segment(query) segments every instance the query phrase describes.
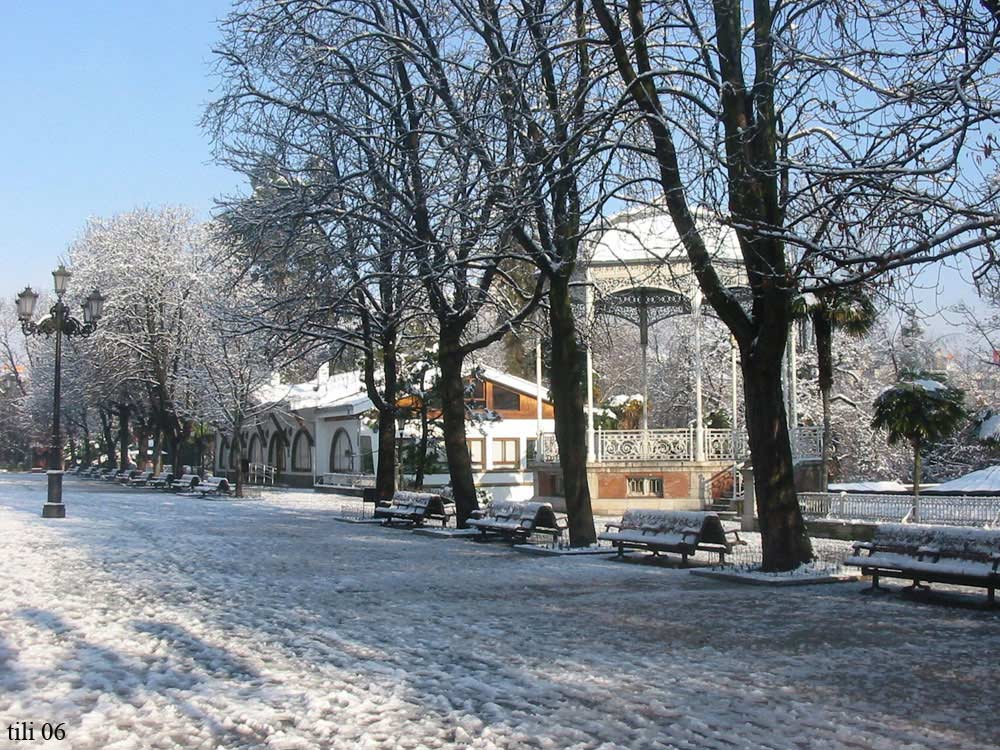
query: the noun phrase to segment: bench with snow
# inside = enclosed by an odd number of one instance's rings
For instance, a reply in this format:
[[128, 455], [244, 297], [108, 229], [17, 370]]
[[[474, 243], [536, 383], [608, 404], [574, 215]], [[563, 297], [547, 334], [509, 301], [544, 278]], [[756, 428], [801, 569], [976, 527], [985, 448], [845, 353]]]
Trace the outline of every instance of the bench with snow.
[[201, 497], [228, 495], [230, 494], [230, 486], [229, 481], [224, 477], [212, 476], [208, 476], [203, 479], [194, 487], [194, 491], [200, 493]]
[[170, 471], [164, 470], [159, 474], [150, 479], [146, 486], [153, 488], [165, 489], [169, 489], [174, 479], [174, 474]]
[[374, 511], [374, 518], [383, 518], [383, 525], [389, 526], [396, 522], [408, 523], [414, 526], [422, 526], [427, 520], [439, 520], [443, 527], [448, 525], [448, 521], [454, 514], [454, 505], [441, 496], [436, 494], [401, 491], [396, 491], [393, 496], [391, 503], [387, 506], [376, 507]]
[[184, 474], [178, 479], [173, 480], [170, 484], [170, 488], [174, 491], [189, 491], [196, 487], [201, 482], [200, 477], [196, 474]]
[[624, 512], [621, 522], [606, 524], [605, 531], [597, 536], [599, 540], [612, 542], [617, 548], [619, 557], [623, 557], [625, 548], [650, 551], [656, 556], [663, 551], [682, 555], [682, 565], [687, 565], [687, 558], [698, 551], [718, 553], [720, 563], [724, 563], [726, 554], [732, 552], [733, 547], [747, 543], [740, 539], [738, 531], [724, 529], [717, 514], [713, 512], [689, 511], [674, 511], [647, 509], [631, 509]]
[[154, 471], [148, 470], [141, 473], [137, 473], [133, 476], [129, 478], [125, 484], [130, 487], [139, 487], [146, 486], [147, 483], [153, 479]]
[[1000, 529], [994, 529], [916, 524], [882, 524], [877, 526], [871, 542], [854, 542], [854, 553], [845, 560], [845, 565], [861, 568], [862, 574], [872, 576], [872, 587], [866, 591], [878, 590], [880, 576], [913, 580], [907, 590], [926, 588], [921, 582], [933, 582], [987, 588], [989, 604], [995, 604], [995, 591], [1000, 585]]
[[478, 530], [482, 539], [493, 533], [512, 542], [525, 542], [533, 534], [547, 534], [552, 536], [554, 544], [558, 541], [565, 529], [565, 523], [557, 517], [550, 503], [525, 501], [502, 501], [492, 503], [486, 512], [478, 511], [478, 517], [469, 518], [467, 525]]
[[139, 474], [138, 470], [132, 469], [118, 471], [113, 480], [122, 485], [127, 485], [130, 480], [135, 476]]

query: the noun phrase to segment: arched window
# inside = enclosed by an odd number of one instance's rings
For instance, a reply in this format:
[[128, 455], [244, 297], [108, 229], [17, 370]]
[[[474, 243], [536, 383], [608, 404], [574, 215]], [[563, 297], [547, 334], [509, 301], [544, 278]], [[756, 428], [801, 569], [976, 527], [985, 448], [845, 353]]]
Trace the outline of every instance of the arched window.
[[229, 456], [229, 441], [224, 437], [220, 440], [218, 456], [217, 455], [216, 464], [219, 469], [224, 469], [226, 466], [226, 462]]
[[279, 471], [285, 470], [285, 453], [286, 441], [284, 436], [280, 431], [276, 431], [271, 437], [268, 450], [268, 464], [274, 467]]
[[335, 434], [331, 445], [330, 460], [331, 472], [345, 472], [350, 473], [354, 471], [354, 453], [352, 444], [348, 433], [343, 428], [339, 428]]
[[249, 444], [248, 453], [247, 453], [249, 462], [253, 464], [264, 464], [263, 443], [259, 434], [254, 433], [251, 438]]
[[295, 471], [312, 471], [312, 453], [313, 441], [308, 432], [304, 429], [300, 429], [293, 440], [292, 459], [292, 469]]

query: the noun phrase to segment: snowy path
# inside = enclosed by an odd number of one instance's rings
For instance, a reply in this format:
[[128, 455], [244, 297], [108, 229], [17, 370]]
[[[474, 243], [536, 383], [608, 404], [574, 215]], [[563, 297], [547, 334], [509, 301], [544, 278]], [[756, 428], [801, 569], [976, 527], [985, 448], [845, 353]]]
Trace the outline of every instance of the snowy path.
[[[538, 558], [461, 540], [440, 540], [370, 526], [335, 523], [331, 517], [341, 498], [290, 493], [270, 495], [265, 502], [213, 502], [118, 490], [67, 478], [68, 519], [43, 523], [44, 476], [0, 475], [0, 747], [43, 747], [103, 750], [161, 748], [468, 748], [907, 749], [1000, 747], [996, 710], [996, 656], [1000, 651], [1000, 615], [860, 594], [858, 583], [774, 590], [704, 580], [676, 570], [610, 562], [601, 558]], [[8, 742], [6, 725], [19, 721], [65, 723], [65, 741]]]

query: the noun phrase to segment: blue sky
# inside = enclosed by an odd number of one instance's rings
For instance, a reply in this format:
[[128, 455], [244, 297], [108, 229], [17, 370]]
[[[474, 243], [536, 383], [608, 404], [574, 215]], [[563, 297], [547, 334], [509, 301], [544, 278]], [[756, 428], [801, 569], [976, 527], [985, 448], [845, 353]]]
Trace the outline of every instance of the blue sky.
[[0, 205], [0, 294], [8, 298], [26, 285], [50, 288], [52, 268], [90, 216], [107, 216], [139, 206], [185, 205], [207, 218], [215, 196], [238, 189], [242, 181], [234, 174], [210, 163], [210, 143], [197, 124], [205, 103], [211, 98], [210, 52], [218, 34], [217, 20], [226, 14], [231, 0], [96, 0], [86, 3], [63, 0], [4, 1], [0, 18], [0, 139], [3, 156]]
[[[94, 0], [86, 4], [68, 0], [0, 1], [0, 142], [3, 155], [0, 209], [0, 295], [9, 299], [28, 283], [37, 288], [51, 288], [51, 271], [90, 216], [107, 216], [139, 206], [184, 205], [207, 219], [217, 196], [239, 190], [243, 182], [237, 175], [211, 163], [210, 143], [198, 125], [204, 106], [212, 97], [211, 50], [218, 37], [218, 20], [228, 12], [232, 0]], [[920, 275], [928, 288], [916, 293], [926, 311], [975, 296], [957, 272], [928, 269]]]

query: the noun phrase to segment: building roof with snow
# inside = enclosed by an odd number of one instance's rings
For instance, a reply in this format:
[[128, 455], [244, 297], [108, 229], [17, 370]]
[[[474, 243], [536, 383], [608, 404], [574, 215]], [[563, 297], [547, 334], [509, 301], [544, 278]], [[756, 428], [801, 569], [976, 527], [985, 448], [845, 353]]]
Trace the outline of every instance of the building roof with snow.
[[[276, 377], [266, 386], [258, 390], [257, 397], [261, 402], [282, 403], [291, 411], [313, 410], [334, 411], [346, 414], [360, 414], [373, 408], [373, 404], [367, 394], [362, 371], [358, 370], [331, 374], [328, 365], [323, 365], [312, 380], [298, 384], [284, 384]], [[471, 363], [465, 368], [467, 377], [476, 371], [485, 379], [537, 399], [539, 391], [536, 383], [507, 373], [493, 367]], [[541, 388], [542, 401], [549, 401], [550, 397], [547, 389]]]
[[[608, 218], [609, 226], [597, 240], [590, 245], [587, 260], [588, 264], [659, 263], [672, 260], [687, 261], [688, 257], [680, 236], [665, 207], [660, 202], [619, 212]], [[724, 227], [712, 218], [706, 210], [695, 210], [695, 219], [711, 255], [719, 261], [742, 262], [742, 255], [736, 233], [729, 227]]]
[[980, 495], [1000, 495], [1000, 465], [994, 465], [937, 485], [933, 488], [921, 492], [925, 494], [957, 494]]

